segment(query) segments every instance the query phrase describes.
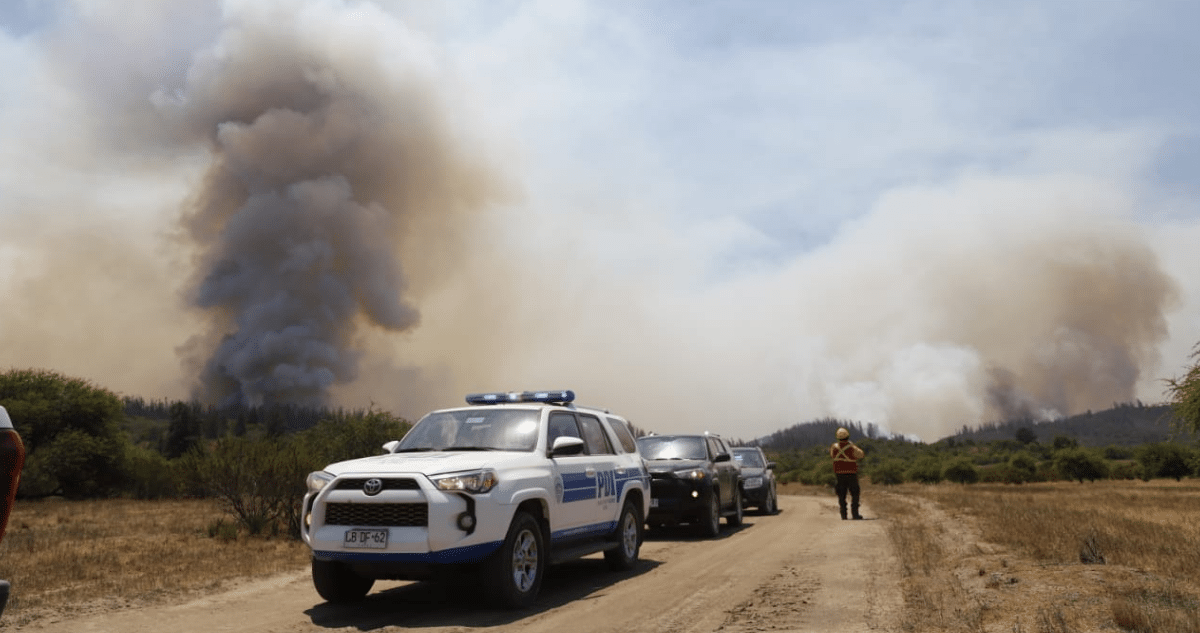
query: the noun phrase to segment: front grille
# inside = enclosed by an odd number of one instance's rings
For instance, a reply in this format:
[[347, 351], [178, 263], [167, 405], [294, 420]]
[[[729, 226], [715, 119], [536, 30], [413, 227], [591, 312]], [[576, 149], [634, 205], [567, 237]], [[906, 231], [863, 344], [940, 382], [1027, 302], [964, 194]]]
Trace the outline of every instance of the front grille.
[[[383, 485], [382, 490], [419, 490], [420, 488], [416, 480], [411, 478], [379, 478]], [[337, 482], [335, 489], [340, 490], [362, 490], [365, 484], [370, 478], [351, 478], [347, 479], [342, 479]]]
[[331, 503], [326, 505], [325, 518], [325, 525], [354, 526], [407, 527], [425, 527], [428, 523], [428, 508], [426, 503]]

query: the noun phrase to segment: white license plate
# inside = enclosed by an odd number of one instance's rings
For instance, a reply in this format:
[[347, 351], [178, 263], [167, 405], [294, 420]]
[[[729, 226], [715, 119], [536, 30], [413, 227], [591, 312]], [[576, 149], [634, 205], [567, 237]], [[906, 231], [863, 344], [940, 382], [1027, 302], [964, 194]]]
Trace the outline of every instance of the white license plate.
[[385, 529], [350, 529], [345, 532], [344, 539], [344, 546], [348, 548], [362, 548], [383, 549], [387, 547], [389, 530]]
[[658, 499], [654, 498], [652, 498], [650, 506], [654, 508], [658, 507]]

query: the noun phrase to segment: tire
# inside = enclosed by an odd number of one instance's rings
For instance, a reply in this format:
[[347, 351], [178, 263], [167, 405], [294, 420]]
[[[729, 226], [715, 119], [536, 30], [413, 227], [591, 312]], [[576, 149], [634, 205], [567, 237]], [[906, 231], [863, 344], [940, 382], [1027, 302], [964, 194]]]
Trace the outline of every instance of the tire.
[[735, 511], [734, 513], [726, 517], [727, 524], [731, 527], [740, 527], [743, 521], [744, 511], [740, 491], [735, 491], [734, 497]]
[[485, 564], [484, 575], [491, 599], [499, 607], [512, 609], [530, 606], [538, 596], [547, 565], [547, 553], [541, 528], [537, 520], [526, 511], [518, 511], [514, 517], [502, 546]]
[[713, 489], [710, 495], [710, 501], [707, 514], [698, 523], [697, 527], [701, 536], [712, 538], [718, 536], [720, 532], [720, 518], [721, 520], [719, 495], [717, 490]]
[[773, 515], [778, 512], [776, 495], [777, 495], [775, 488], [772, 486], [768, 491], [766, 502], [764, 504], [760, 509], [764, 514]]
[[335, 561], [325, 561], [312, 558], [312, 577], [315, 589], [322, 598], [331, 603], [345, 603], [358, 601], [365, 597], [374, 584], [374, 579], [359, 576], [343, 563]]
[[610, 569], [616, 571], [625, 571], [631, 569], [636, 565], [643, 536], [641, 514], [640, 510], [632, 500], [627, 499], [622, 509], [613, 538], [619, 542], [618, 548], [604, 551], [604, 556]]

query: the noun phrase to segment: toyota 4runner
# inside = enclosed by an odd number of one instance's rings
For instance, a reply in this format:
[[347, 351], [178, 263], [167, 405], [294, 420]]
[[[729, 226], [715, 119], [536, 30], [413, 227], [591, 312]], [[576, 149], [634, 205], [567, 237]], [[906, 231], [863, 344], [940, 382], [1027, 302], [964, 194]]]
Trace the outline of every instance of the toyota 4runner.
[[627, 421], [607, 411], [573, 405], [573, 391], [472, 394], [466, 397], [469, 406], [432, 411], [417, 422], [401, 440], [385, 443], [386, 454], [335, 463], [309, 475], [303, 505], [302, 537], [312, 551], [312, 579], [319, 596], [333, 603], [364, 598], [377, 579], [420, 580], [433, 578], [450, 569], [467, 569], [479, 573], [490, 597], [501, 607], [523, 607], [536, 600], [547, 565], [602, 551], [611, 569], [631, 569], [637, 562], [650, 500], [650, 480]]

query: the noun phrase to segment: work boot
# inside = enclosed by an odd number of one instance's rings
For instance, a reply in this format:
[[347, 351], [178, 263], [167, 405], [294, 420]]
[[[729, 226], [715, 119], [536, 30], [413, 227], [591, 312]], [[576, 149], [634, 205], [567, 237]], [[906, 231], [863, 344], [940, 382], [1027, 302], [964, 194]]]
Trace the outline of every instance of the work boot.
[[839, 509], [840, 509], [840, 515], [842, 520], [846, 520], [848, 518], [847, 515], [847, 508], [845, 505], [841, 505]]
[[859, 512], [858, 506], [856, 505], [851, 507], [852, 513], [852, 519], [857, 520], [862, 520], [863, 518]]
[[864, 517], [858, 514], [854, 514], [852, 517], [853, 520], [862, 520], [865, 518]]

